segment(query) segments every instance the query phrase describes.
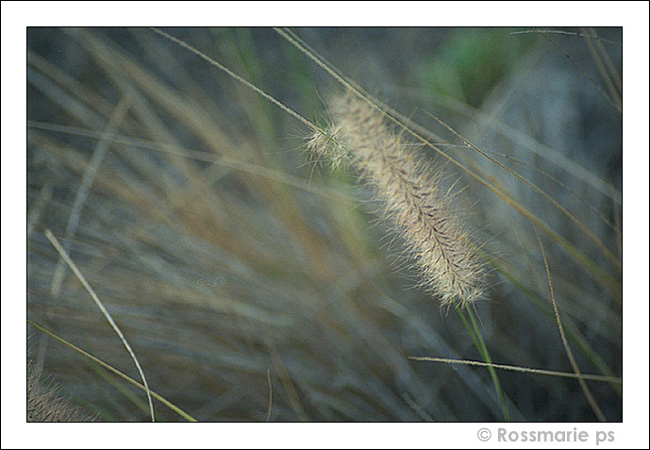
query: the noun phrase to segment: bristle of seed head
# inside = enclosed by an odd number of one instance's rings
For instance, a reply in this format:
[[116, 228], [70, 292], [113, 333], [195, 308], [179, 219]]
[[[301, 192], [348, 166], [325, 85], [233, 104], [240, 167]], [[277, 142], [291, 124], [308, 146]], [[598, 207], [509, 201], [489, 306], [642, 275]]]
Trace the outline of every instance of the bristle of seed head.
[[440, 186], [441, 173], [423, 161], [412, 144], [408, 143], [403, 134], [394, 132], [381, 112], [353, 93], [349, 92], [344, 95], [336, 97], [328, 104], [332, 123], [325, 133], [318, 131], [310, 138], [307, 147], [317, 157], [330, 160], [334, 167], [346, 162], [358, 169], [366, 183], [372, 187], [375, 194], [383, 202], [383, 213], [398, 229], [404, 237], [408, 248], [421, 275], [419, 285], [440, 299], [441, 305], [458, 304], [463, 307], [481, 297], [484, 290], [484, 271], [466, 232], [451, 205], [451, 195]]
[[29, 362], [28, 367], [27, 390], [27, 422], [91, 422], [95, 419], [85, 414], [79, 409], [60, 396], [55, 389], [45, 385], [38, 374], [34, 370], [32, 363]]

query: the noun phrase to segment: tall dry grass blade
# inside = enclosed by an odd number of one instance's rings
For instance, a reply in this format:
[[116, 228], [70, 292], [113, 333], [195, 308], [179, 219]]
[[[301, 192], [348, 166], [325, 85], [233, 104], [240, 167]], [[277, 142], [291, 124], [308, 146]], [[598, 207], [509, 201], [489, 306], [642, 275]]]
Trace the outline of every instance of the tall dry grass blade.
[[617, 81], [620, 88], [620, 80], [611, 60], [606, 52], [601, 53], [598, 49], [602, 49], [602, 44], [597, 41], [595, 42], [601, 45], [597, 48], [591, 40], [585, 39], [586, 43], [594, 61], [606, 86], [608, 92], [610, 96], [619, 108], [622, 108], [622, 102], [621, 93], [615, 84]]
[[51, 198], [53, 191], [53, 184], [48, 181], [40, 190], [31, 208], [28, 213], [27, 222], [27, 239], [29, 240], [33, 232], [35, 227], [39, 220], [46, 204]]
[[270, 422], [272, 410], [273, 400], [273, 389], [270, 372], [270, 369], [267, 368], [267, 379], [269, 390], [269, 399], [266, 418], [265, 420], [266, 422]]
[[[151, 141], [133, 137], [120, 135], [113, 135], [104, 139], [112, 143], [125, 145], [135, 150], [149, 150], [170, 155], [218, 165], [229, 169], [267, 179], [301, 190], [334, 200], [350, 203], [360, 200], [349, 194], [325, 185], [316, 186], [309, 180], [263, 166], [226, 156], [216, 155], [211, 152], [201, 151], [155, 141]], [[27, 127], [35, 129], [63, 133], [76, 136], [81, 136], [96, 139], [102, 139], [102, 133], [93, 130], [54, 124], [31, 121], [27, 121]]]
[[615, 203], [621, 204], [621, 192], [610, 183], [604, 180], [586, 168], [571, 159], [528, 134], [512, 126], [462, 102], [450, 97], [440, 96], [440, 103], [446, 107], [465, 116], [469, 120], [476, 120], [484, 123], [489, 121], [490, 128], [511, 140], [515, 144], [523, 148], [532, 154], [549, 162], [556, 168], [570, 175], [572, 179], [580, 180], [609, 198]]
[[617, 103], [615, 100], [610, 97], [607, 93], [579, 64], [574, 61], [571, 57], [565, 50], [549, 37], [545, 33], [541, 33], [542, 38], [543, 37], [559, 50], [563, 55], [566, 58], [582, 73], [597, 90], [604, 99], [613, 107], [620, 113], [622, 113], [622, 104]]
[[571, 365], [576, 375], [587, 400], [598, 420], [605, 423], [607, 420], [592, 394], [584, 379], [581, 375], [581, 371], [576, 361], [565, 334], [560, 316], [556, 298], [555, 297], [552, 280], [545, 251], [540, 236], [536, 229], [535, 230], [536, 235], [543, 259], [550, 291], [554, 311], [562, 342]]
[[496, 369], [513, 371], [526, 373], [562, 377], [580, 379], [610, 383], [621, 384], [622, 380], [617, 377], [613, 377], [590, 374], [580, 374], [542, 369], [537, 369], [525, 367], [509, 365], [481, 362], [483, 361], [465, 360], [431, 357], [409, 356], [409, 359], [417, 361], [424, 361], [451, 364], [460, 364], [472, 366], [488, 367], [492, 367]]
[[[104, 361], [98, 358], [54, 333], [37, 324], [27, 319], [27, 323], [73, 350], [93, 362], [110, 372], [142, 390], [146, 392], [147, 387], [112, 366]], [[159, 401], [190, 422], [197, 422], [196, 419], [154, 391], [150, 391], [152, 397]]]
[[539, 29], [533, 30], [528, 30], [513, 32], [509, 33], [512, 35], [527, 34], [535, 33], [540, 34], [557, 34], [562, 35], [582, 37], [588, 39], [592, 39], [612, 45], [620, 47], [621, 45], [620, 43], [603, 38], [600, 37], [594, 34], [571, 32], [563, 30]]
[[[597, 39], [596, 44], [599, 54], [601, 55], [607, 69], [609, 75], [615, 83], [617, 93], [620, 97], [620, 93], [622, 86], [622, 82], [621, 75], [619, 71], [615, 66], [611, 58], [608, 53], [604, 48], [603, 43], [605, 40], [601, 39]], [[592, 28], [591, 31], [597, 36], [597, 31]]]
[[176, 38], [156, 28], [150, 28], [155, 32], [197, 55], [219, 69], [226, 73], [231, 77], [249, 88], [274, 104], [306, 125], [312, 128], [317, 128], [314, 124], [293, 110], [289, 108], [270, 95], [265, 92], [256, 86], [235, 73], [220, 63], [201, 52], [195, 48]]
[[64, 248], [50, 230], [46, 228], [45, 233], [47, 238], [55, 248], [59, 254], [80, 281], [120, 339], [133, 360], [144, 384], [149, 404], [152, 422], [155, 422], [154, 409], [150, 391], [144, 373], [136, 356], [128, 342], [108, 311], [103, 304], [78, 268], [69, 256]]
[[[65, 239], [67, 240], [74, 236], [78, 226], [83, 206], [88, 197], [92, 183], [106, 154], [110, 147], [110, 139], [117, 130], [128, 111], [130, 104], [129, 98], [122, 98], [116, 107], [92, 154], [91, 160], [84, 173], [71, 210], [65, 230]], [[53, 277], [51, 289], [52, 294], [56, 299], [59, 295], [65, 272], [64, 260], [60, 257], [57, 263]]]
[[434, 115], [427, 112], [428, 115], [460, 139], [467, 145], [482, 156], [487, 159], [519, 180], [541, 195], [570, 220], [578, 226], [585, 234], [617, 268], [621, 269], [621, 262], [589, 228], [573, 214], [564, 207], [556, 200], [536, 185], [495, 159], [479, 148], [443, 121]]

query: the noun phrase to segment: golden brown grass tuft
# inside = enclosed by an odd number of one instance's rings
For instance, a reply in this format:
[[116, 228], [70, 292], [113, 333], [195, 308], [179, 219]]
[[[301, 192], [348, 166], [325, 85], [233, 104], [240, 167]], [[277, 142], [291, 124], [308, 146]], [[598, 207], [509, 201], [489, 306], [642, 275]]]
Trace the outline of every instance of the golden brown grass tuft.
[[384, 204], [383, 215], [395, 224], [406, 240], [409, 253], [413, 256], [421, 275], [420, 284], [439, 298], [443, 306], [456, 303], [464, 307], [482, 296], [484, 289], [484, 279], [482, 266], [470, 241], [451, 204], [452, 196], [440, 186], [441, 172], [435, 170], [417, 154], [417, 149], [404, 138], [403, 134], [393, 131], [379, 111], [352, 92], [334, 98], [329, 105], [332, 123], [326, 132], [315, 132], [307, 146], [317, 157], [329, 159], [334, 168], [346, 161], [357, 169]]
[[59, 395], [55, 389], [45, 386], [37, 373], [35, 373], [30, 362], [28, 369], [27, 388], [27, 422], [89, 422], [94, 420], [87, 415]]

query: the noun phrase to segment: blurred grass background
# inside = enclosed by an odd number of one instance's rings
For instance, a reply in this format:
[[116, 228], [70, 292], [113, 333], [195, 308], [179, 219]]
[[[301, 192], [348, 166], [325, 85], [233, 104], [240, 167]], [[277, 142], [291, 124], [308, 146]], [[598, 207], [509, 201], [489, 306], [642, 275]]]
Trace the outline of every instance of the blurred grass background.
[[[437, 301], [418, 291], [399, 242], [375, 217], [376, 205], [350, 172], [331, 173], [303, 152], [310, 129], [199, 57], [148, 29], [28, 28], [28, 318], [137, 379], [137, 373], [124, 347], [43, 234], [47, 227], [58, 236], [129, 340], [153, 389], [200, 421], [319, 421], [503, 421], [502, 411], [487, 369], [408, 360], [408, 355], [481, 360], [459, 316], [440, 310]], [[565, 330], [582, 372], [621, 377], [621, 84], [621, 29], [565, 29], [543, 34], [503, 28], [298, 28], [293, 31], [342, 73], [418, 125], [438, 147], [490, 183], [549, 227], [541, 233]], [[458, 201], [485, 254], [491, 274], [488, 298], [475, 306], [493, 362], [571, 372], [552, 309], [544, 264], [531, 222], [467, 173], [441, 161], [429, 148], [432, 162], [444, 167], [447, 183], [458, 185]], [[342, 87], [273, 29], [164, 29], [222, 64], [315, 123], [325, 123], [324, 98]], [[56, 381], [66, 397], [103, 421], [148, 421], [146, 396], [32, 327], [28, 328], [29, 356], [39, 370]], [[511, 418], [518, 421], [592, 421], [596, 418], [576, 380], [499, 371]], [[587, 382], [607, 420], [622, 420], [620, 385]], [[438, 117], [491, 157], [539, 187], [555, 204], [477, 152], [433, 118]], [[157, 420], [183, 420], [172, 411], [156, 403]], [[269, 416], [269, 378], [274, 392]]]

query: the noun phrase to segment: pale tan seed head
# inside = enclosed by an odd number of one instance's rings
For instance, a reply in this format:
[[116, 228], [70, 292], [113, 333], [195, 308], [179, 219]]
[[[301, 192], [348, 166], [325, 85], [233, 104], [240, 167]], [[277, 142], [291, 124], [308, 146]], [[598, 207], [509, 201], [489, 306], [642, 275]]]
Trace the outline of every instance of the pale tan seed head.
[[397, 228], [404, 238], [421, 276], [420, 285], [438, 297], [442, 305], [455, 303], [465, 306], [481, 297], [483, 293], [484, 279], [482, 265], [466, 232], [451, 204], [452, 196], [440, 186], [442, 174], [422, 159], [416, 148], [406, 140], [403, 133], [397, 133], [392, 129], [382, 113], [352, 92], [331, 99], [328, 105], [332, 123], [325, 135], [317, 131], [308, 144], [308, 148], [320, 157], [325, 157], [338, 164], [342, 161], [347, 161], [361, 172], [363, 178], [383, 204], [383, 213]]
[[88, 422], [93, 421], [93, 418], [85, 414], [79, 409], [60, 396], [60, 394], [53, 388], [46, 386], [41, 379], [39, 374], [35, 373], [33, 366], [30, 361], [28, 365], [27, 394], [27, 422]]

